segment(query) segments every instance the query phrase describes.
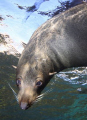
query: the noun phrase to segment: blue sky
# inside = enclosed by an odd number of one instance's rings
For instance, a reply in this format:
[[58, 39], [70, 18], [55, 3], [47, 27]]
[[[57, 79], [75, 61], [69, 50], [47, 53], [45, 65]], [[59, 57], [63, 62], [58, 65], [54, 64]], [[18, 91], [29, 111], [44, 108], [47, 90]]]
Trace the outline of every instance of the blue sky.
[[[11, 39], [15, 42], [20, 43], [20, 41], [22, 41], [26, 43], [28, 42], [31, 36], [36, 29], [42, 24], [50, 18], [47, 16], [43, 16], [39, 14], [38, 13], [38, 11], [41, 11], [47, 11], [52, 10], [56, 8], [57, 5], [58, 7], [58, 0], [48, 0], [50, 1], [46, 0], [45, 1], [43, 0], [0, 0], [0, 17], [1, 15], [4, 19], [4, 20], [0, 22], [0, 33], [6, 34], [10, 35]], [[39, 10], [37, 11], [32, 13], [27, 13], [23, 8], [22, 10], [18, 8], [17, 4], [21, 6], [22, 6], [26, 7], [31, 6], [35, 4], [37, 4], [38, 9]], [[30, 14], [30, 16], [26, 21], [27, 16], [29, 16]], [[63, 1], [65, 0], [61, 0]], [[9, 16], [11, 17], [8, 17]]]

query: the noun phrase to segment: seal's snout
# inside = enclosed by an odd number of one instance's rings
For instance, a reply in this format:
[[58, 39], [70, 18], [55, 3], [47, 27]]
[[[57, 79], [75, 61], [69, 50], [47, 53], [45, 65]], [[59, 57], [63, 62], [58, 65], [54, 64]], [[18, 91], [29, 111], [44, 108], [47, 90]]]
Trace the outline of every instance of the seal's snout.
[[33, 104], [34, 104], [35, 99], [36, 101], [37, 93], [33, 90], [35, 89], [30, 89], [32, 88], [28, 86], [28, 87], [24, 84], [23, 83], [23, 87], [20, 88], [18, 95], [18, 101], [21, 109], [24, 110], [25, 110], [31, 107], [32, 105]]
[[30, 107], [31, 107], [32, 104], [26, 101], [21, 101], [19, 104], [21, 108], [21, 109], [26, 110]]
[[25, 110], [29, 108], [29, 104], [26, 102], [21, 102], [20, 106], [21, 108], [21, 109]]

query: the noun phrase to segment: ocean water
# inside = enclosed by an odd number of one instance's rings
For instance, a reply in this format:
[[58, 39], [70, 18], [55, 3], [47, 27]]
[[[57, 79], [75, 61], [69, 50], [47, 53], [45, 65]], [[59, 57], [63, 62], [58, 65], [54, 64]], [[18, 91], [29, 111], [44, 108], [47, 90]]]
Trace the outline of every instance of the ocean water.
[[[21, 109], [16, 100], [13, 93], [8, 84], [9, 83], [16, 92], [18, 91], [16, 86], [15, 83], [15, 69], [11, 66], [13, 65], [17, 66], [18, 59], [15, 57], [11, 55], [7, 56], [0, 53], [0, 120], [86, 120], [87, 118], [87, 68], [82, 67], [80, 68], [71, 68], [63, 71], [53, 77], [42, 93], [46, 92], [46, 91], [50, 90], [40, 101], [32, 106], [32, 107], [25, 111]], [[34, 31], [38, 25], [36, 19], [34, 19], [33, 26], [32, 25], [32, 19], [29, 22], [27, 22], [24, 24], [21, 22], [20, 24], [20, 20], [22, 19], [24, 11], [20, 13], [21, 10], [17, 8], [16, 8], [16, 4], [13, 4], [13, 13], [12, 12], [12, 6], [4, 3], [7, 3], [7, 0], [2, 0], [1, 3], [1, 16], [5, 19], [4, 22], [9, 27], [4, 26], [0, 31], [3, 32], [5, 29], [5, 33], [7, 32], [11, 34], [9, 35], [13, 35], [12, 38], [14, 37], [17, 41], [21, 39], [29, 39], [30, 36], [28, 35], [31, 35], [31, 31]], [[5, 16], [8, 15], [14, 16], [13, 18], [9, 18]], [[40, 18], [41, 23], [42, 21], [41, 16], [39, 16]], [[23, 26], [21, 30], [20, 28], [21, 24]], [[34, 18], [33, 17], [33, 13], [31, 17], [32, 18]], [[45, 21], [48, 18], [44, 18]], [[10, 7], [11, 7], [11, 9], [7, 9]], [[16, 3], [15, 1], [12, 3]], [[15, 15], [14, 13], [15, 11], [16, 13]], [[10, 0], [11, 2], [13, 1], [11, 0]], [[28, 26], [31, 25], [30, 27]], [[36, 26], [35, 28], [33, 27]], [[36, 20], [36, 24], [35, 22]], [[19, 24], [19, 28], [18, 26]], [[24, 27], [24, 31], [23, 29]], [[20, 37], [19, 35], [20, 33]], [[16, 39], [15, 37], [16, 35]]]
[[[12, 67], [9, 68], [9, 59], [6, 58], [8, 63], [8, 65], [6, 68], [3, 63], [0, 66], [0, 107], [0, 120], [86, 120], [87, 118], [87, 74], [87, 69], [83, 67], [81, 68], [73, 68], [65, 70], [54, 76], [46, 87], [43, 91], [42, 93], [46, 92], [46, 91], [50, 90], [40, 101], [27, 110], [21, 110], [21, 109], [16, 101], [16, 100], [7, 82], [8, 81], [14, 90], [17, 92], [17, 88], [15, 84], [15, 69], [14, 71]], [[13, 61], [13, 59], [12, 58], [12, 63], [16, 64], [17, 61]], [[11, 57], [13, 56], [10, 56], [10, 65], [11, 63]]]

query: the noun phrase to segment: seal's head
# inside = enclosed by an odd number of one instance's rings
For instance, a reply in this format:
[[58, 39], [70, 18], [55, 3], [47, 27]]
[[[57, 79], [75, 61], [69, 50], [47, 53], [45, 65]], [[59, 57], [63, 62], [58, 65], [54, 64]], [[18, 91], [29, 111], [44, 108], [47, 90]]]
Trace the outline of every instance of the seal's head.
[[[49, 68], [51, 67], [47, 67], [50, 65], [45, 63], [48, 63], [46, 59], [36, 59], [34, 55], [34, 58], [33, 58], [30, 59], [28, 55], [28, 60], [24, 55], [20, 58], [17, 68], [17, 74], [16, 83], [19, 88], [18, 99], [19, 104], [21, 108], [25, 110], [26, 109], [27, 109], [34, 103], [35, 103], [36, 100], [37, 102], [39, 98], [40, 100], [40, 96], [38, 96], [42, 93], [41, 92], [47, 84], [51, 78], [52, 76], [53, 75], [49, 75]], [[32, 61], [30, 60], [32, 59]], [[33, 60], [34, 59], [34, 62]]]

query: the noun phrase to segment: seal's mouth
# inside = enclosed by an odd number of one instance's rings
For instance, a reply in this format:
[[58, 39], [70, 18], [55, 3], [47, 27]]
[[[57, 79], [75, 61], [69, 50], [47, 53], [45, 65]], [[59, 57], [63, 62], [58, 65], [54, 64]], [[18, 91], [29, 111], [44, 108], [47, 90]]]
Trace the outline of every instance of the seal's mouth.
[[26, 110], [32, 106], [34, 104], [38, 102], [43, 98], [44, 94], [40, 94], [42, 95], [38, 95], [35, 100], [34, 100], [31, 102], [24, 102], [22, 101], [19, 103], [22, 110]]
[[32, 104], [29, 104], [25, 102], [21, 102], [20, 106], [22, 110], [26, 110], [30, 107], [31, 107]]
[[45, 95], [52, 91], [52, 89], [49, 90], [44, 93], [37, 96], [35, 100], [30, 103], [25, 102], [21, 102], [20, 105], [20, 106], [22, 110], [26, 110], [32, 106], [32, 105], [37, 103], [40, 102]]
[[42, 94], [39, 95], [35, 98], [36, 99], [29, 103], [27, 102], [22, 102], [22, 101], [19, 103], [18, 97], [17, 94], [9, 83], [8, 84], [13, 93], [18, 104], [19, 104], [20, 104], [21, 109], [23, 110], [27, 110], [29, 108], [34, 104], [39, 103], [37, 102], [41, 101], [42, 98], [47, 94], [52, 91], [52, 88], [48, 90]]

